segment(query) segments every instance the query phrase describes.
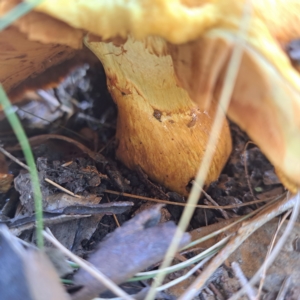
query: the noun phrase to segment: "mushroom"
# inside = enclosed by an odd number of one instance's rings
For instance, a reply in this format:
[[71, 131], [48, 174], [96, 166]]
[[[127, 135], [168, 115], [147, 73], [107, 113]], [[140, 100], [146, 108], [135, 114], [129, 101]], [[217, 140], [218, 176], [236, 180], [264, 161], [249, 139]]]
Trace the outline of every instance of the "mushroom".
[[[86, 40], [86, 44], [100, 59], [105, 69], [108, 80], [108, 87], [119, 109], [116, 136], [118, 141], [117, 156], [126, 165], [132, 169], [139, 167], [153, 180], [162, 184], [172, 190], [184, 195], [188, 194], [187, 186], [194, 177], [198, 168], [205, 150], [216, 106], [214, 103], [209, 109], [200, 111], [196, 104], [192, 101], [185, 90], [177, 86], [172, 60], [167, 52], [167, 45], [164, 39], [156, 37], [139, 40], [128, 37], [125, 41], [118, 39], [105, 42], [94, 36], [89, 36]], [[52, 23], [51, 34], [47, 34], [47, 26], [40, 26], [36, 32], [32, 24], [43, 24], [44, 13], [33, 12], [15, 22], [13, 30], [24, 32], [33, 42], [26, 41], [35, 49], [39, 46], [51, 50], [48, 45], [37, 43], [36, 40], [46, 43], [63, 43], [58, 29], [58, 37], [56, 41], [54, 32], [60, 26], [61, 21], [57, 21], [46, 15], [47, 24]], [[206, 180], [206, 185], [217, 179], [231, 152], [231, 136], [226, 119], [216, 148], [213, 162]], [[82, 29], [76, 33], [73, 40], [68, 37], [66, 47], [81, 48], [78, 42]], [[63, 29], [70, 30], [67, 25], [63, 23]], [[43, 65], [39, 59], [36, 65]], [[2, 11], [8, 8], [3, 5]], [[21, 65], [21, 69], [29, 70]], [[74, 51], [69, 52], [74, 56]], [[5, 85], [8, 89], [12, 86]]]
[[[121, 74], [134, 76], [128, 71], [119, 70], [116, 61], [124, 65], [131, 54], [127, 54], [129, 45], [144, 45], [139, 51], [147, 50], [152, 57], [162, 61], [168, 59], [175, 71], [177, 79], [176, 84], [181, 86], [180, 91], [186, 90], [190, 98], [196, 102], [201, 111], [208, 111], [212, 115], [219, 95], [223, 85], [226, 67], [236, 39], [243, 13], [245, 0], [222, 1], [198, 0], [132, 0], [129, 5], [127, 1], [98, 1], [46, 0], [38, 6], [36, 10], [59, 20], [80, 31], [85, 30], [102, 38], [98, 43], [101, 50], [96, 50], [96, 40], [87, 39], [87, 44], [103, 61], [108, 77], [110, 88], [122, 114], [120, 97], [126, 98], [132, 91], [125, 88], [124, 95], [117, 94], [124, 88]], [[277, 169], [282, 180], [293, 190], [300, 186], [300, 101], [300, 79], [299, 74], [290, 61], [285, 51], [288, 42], [299, 37], [300, 31], [299, 21], [300, 3], [294, 0], [274, 1], [251, 0], [252, 14], [249, 28], [244, 47], [244, 54], [228, 112], [228, 116], [250, 135]], [[149, 100], [151, 108], [157, 110], [155, 114], [162, 121], [156, 120], [159, 125], [168, 119], [168, 109], [161, 107], [153, 100]], [[110, 49], [106, 56], [116, 57], [114, 62], [100, 53], [106, 49]], [[124, 46], [115, 40], [116, 36], [127, 40]], [[131, 88], [142, 81], [138, 78], [128, 84]], [[118, 134], [121, 149], [127, 145]], [[169, 42], [166, 44], [155, 39], [159, 37]], [[139, 89], [143, 91], [142, 96], [149, 95], [145, 92], [146, 86]], [[113, 82], [113, 73], [121, 82]], [[157, 179], [154, 171], [151, 177]], [[114, 71], [108, 66], [112, 63]], [[179, 159], [174, 159], [176, 164]], [[132, 167], [132, 163], [126, 163]]]

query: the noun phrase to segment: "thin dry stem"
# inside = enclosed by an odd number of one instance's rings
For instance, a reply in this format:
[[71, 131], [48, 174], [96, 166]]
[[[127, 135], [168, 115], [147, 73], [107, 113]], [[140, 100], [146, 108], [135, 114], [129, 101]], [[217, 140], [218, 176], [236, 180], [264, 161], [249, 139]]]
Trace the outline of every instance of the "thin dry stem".
[[64, 192], [74, 197], [79, 198], [84, 198], [81, 196], [77, 195], [61, 186], [53, 181], [47, 178], [43, 179], [48, 183], [54, 186]]
[[175, 280], [169, 282], [163, 285], [158, 288], [157, 287], [157, 291], [162, 291], [171, 287], [177, 284], [178, 284], [184, 280], [188, 279], [191, 276], [211, 259], [214, 255], [211, 255], [204, 259], [200, 262], [184, 275], [175, 279]]
[[251, 201], [246, 203], [242, 203], [230, 205], [221, 206], [215, 207], [217, 206], [201, 205], [197, 204], [193, 205], [187, 202], [188, 203], [182, 203], [165, 200], [158, 199], [142, 196], [126, 193], [110, 190], [107, 189], [103, 192], [107, 193], [125, 197], [133, 198], [138, 199], [155, 202], [160, 203], [162, 203], [170, 205], [181, 206], [185, 207], [188, 206], [196, 208], [209, 209], [213, 209], [217, 210], [224, 209], [231, 209], [239, 207], [247, 206], [252, 205], [258, 203], [269, 202], [267, 201], [274, 199], [272, 198], [261, 200]]
[[0, 145], [0, 151], [6, 156], [19, 165], [28, 171], [30, 171], [29, 167], [14, 156], [7, 151], [2, 147]]
[[275, 300], [284, 300], [290, 284], [292, 280], [291, 277], [292, 276], [287, 276], [282, 284], [282, 285]]
[[[231, 266], [234, 271], [235, 274], [242, 286], [246, 286], [246, 285], [248, 281], [238, 263], [234, 262], [232, 262]], [[255, 293], [252, 288], [253, 287], [249, 286], [246, 291], [247, 295], [250, 300], [255, 300]]]
[[257, 199], [256, 195], [254, 194], [253, 189], [251, 184], [249, 175], [248, 170], [247, 163], [248, 159], [247, 148], [249, 144], [255, 144], [251, 141], [248, 141], [245, 146], [243, 151], [244, 163], [244, 168], [247, 181], [248, 187], [253, 198], [253, 199]]
[[[219, 105], [216, 112], [215, 119], [212, 126], [211, 133], [206, 150], [204, 154], [203, 159], [195, 180], [197, 185], [194, 184], [189, 195], [188, 204], [195, 205], [199, 198], [201, 191], [200, 187], [202, 188], [210, 166], [214, 153], [215, 146], [224, 120], [224, 111], [226, 112], [229, 105], [235, 82], [238, 72], [243, 52], [243, 39], [239, 38], [237, 41], [232, 53], [226, 73], [226, 77], [219, 101]], [[177, 251], [180, 241], [185, 231], [194, 212], [194, 208], [190, 206], [186, 206], [177, 228], [170, 246], [159, 269], [163, 269], [170, 265], [174, 256]], [[251, 15], [250, 11], [251, 6], [249, 1], [246, 2], [244, 14], [242, 18], [239, 32], [239, 36], [245, 36], [250, 23]], [[145, 300], [151, 300], [155, 298], [155, 291], [158, 286], [160, 286], [165, 276], [165, 272], [161, 272], [156, 277]], [[189, 296], [183, 299], [191, 299]]]
[[[274, 234], [268, 249], [267, 254], [265, 259], [266, 261], [269, 257], [272, 251], [277, 237], [280, 229], [282, 226], [284, 222], [290, 214], [291, 212], [291, 210], [287, 211], [280, 221]], [[264, 263], [265, 267], [262, 272], [261, 278], [258, 291], [256, 298], [257, 299], [259, 299], [260, 295], [261, 294], [265, 279], [267, 270], [266, 265]]]
[[[207, 194], [205, 190], [201, 188], [202, 192], [206, 197], [208, 201], [212, 203], [214, 206], [219, 207], [220, 207], [218, 203], [208, 194]], [[221, 208], [219, 210], [225, 219], [229, 219], [229, 217], [226, 211]]]
[[[62, 125], [58, 124], [57, 126], [62, 129], [66, 131], [71, 133], [72, 134], [78, 136], [78, 137], [87, 141], [91, 141], [87, 137], [82, 135], [82, 134], [77, 133], [77, 132], [70, 129]], [[18, 110], [22, 111], [23, 112], [41, 120], [48, 123], [49, 124], [53, 123], [52, 122], [33, 113], [25, 110], [19, 107], [18, 106]], [[66, 112], [65, 110], [62, 111]]]

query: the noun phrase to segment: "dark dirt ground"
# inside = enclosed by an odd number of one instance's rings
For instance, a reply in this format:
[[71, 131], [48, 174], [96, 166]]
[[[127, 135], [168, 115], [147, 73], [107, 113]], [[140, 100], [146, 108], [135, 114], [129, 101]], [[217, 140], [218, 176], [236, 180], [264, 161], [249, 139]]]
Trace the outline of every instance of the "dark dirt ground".
[[[86, 66], [76, 70], [59, 86], [55, 89], [47, 92], [52, 96], [59, 100], [65, 108], [49, 109], [49, 103], [38, 100], [38, 105], [34, 107], [30, 97], [20, 106], [19, 115], [29, 137], [33, 137], [41, 134], [57, 134], [69, 137], [80, 142], [95, 152], [101, 152], [105, 159], [106, 163], [99, 163], [70, 143], [54, 139], [46, 141], [38, 140], [38, 145], [33, 148], [39, 171], [46, 177], [75, 193], [83, 196], [95, 195], [102, 198], [101, 203], [109, 203], [117, 201], [134, 202], [133, 206], [125, 212], [116, 216], [109, 214], [94, 219], [92, 223], [80, 222], [80, 234], [71, 241], [63, 240], [74, 252], [86, 257], [105, 236], [118, 227], [115, 217], [120, 225], [131, 218], [139, 210], [143, 209], [147, 202], [139, 199], [106, 193], [105, 190], [112, 190], [147, 197], [168, 200], [178, 202], [186, 202], [184, 198], [173, 192], [148, 180], [142, 172], [129, 170], [115, 158], [115, 142], [114, 138], [117, 110], [106, 88], [105, 77], [102, 67], [99, 65], [92, 68]], [[257, 147], [251, 143], [246, 146], [250, 138], [235, 125], [231, 123], [231, 131], [233, 139], [233, 151], [229, 160], [218, 180], [210, 185], [206, 191], [219, 205], [226, 205], [252, 201], [257, 199], [268, 192], [270, 196], [282, 189], [272, 166]], [[33, 204], [20, 206], [20, 196], [13, 185], [8, 192], [0, 194], [1, 220], [10, 220], [17, 215], [28, 216], [32, 214]], [[224, 218], [221, 212], [217, 210], [197, 208], [190, 223], [189, 231], [204, 226], [215, 223]], [[8, 149], [17, 143], [6, 120], [2, 118], [0, 125], [0, 139], [3, 146]], [[164, 209], [164, 218], [178, 222], [184, 208], [167, 204]], [[260, 204], [225, 210], [229, 217], [233, 217], [246, 214], [257, 208]], [[17, 177], [22, 169], [15, 163], [7, 160], [8, 172]], [[31, 229], [25, 228], [20, 230], [20, 236], [28, 242], [35, 238]], [[59, 193], [59, 189], [46, 184], [44, 186], [47, 196]], [[50, 123], [26, 113], [27, 109], [47, 120], [54, 118]], [[70, 102], [75, 103], [75, 111], [69, 116], [67, 107]], [[24, 160], [20, 151], [16, 150], [11, 152], [23, 162]], [[130, 289], [140, 289], [141, 283], [129, 284]], [[204, 197], [199, 200], [199, 204], [210, 204]], [[67, 227], [69, 232], [72, 228], [76, 231], [79, 227], [78, 223], [72, 227]], [[214, 299], [201, 294], [198, 299]], [[74, 220], [61, 224], [70, 226]], [[65, 168], [60, 166], [68, 162], [72, 162]], [[164, 299], [173, 299], [166, 294]], [[92, 230], [86, 226], [95, 226]], [[21, 195], [25, 197], [30, 191]], [[85, 229], [89, 234], [84, 234]]]

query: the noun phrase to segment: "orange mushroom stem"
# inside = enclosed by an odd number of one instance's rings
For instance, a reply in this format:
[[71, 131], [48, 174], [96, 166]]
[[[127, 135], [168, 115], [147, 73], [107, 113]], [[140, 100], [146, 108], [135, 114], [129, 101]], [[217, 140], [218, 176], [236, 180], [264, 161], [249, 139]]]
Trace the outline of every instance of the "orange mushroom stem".
[[[96, 54], [103, 64], [106, 73], [109, 90], [118, 107], [117, 131], [116, 136], [118, 142], [117, 157], [130, 168], [141, 167], [150, 178], [183, 195], [188, 195], [187, 186], [195, 175], [205, 151], [216, 107], [214, 102], [207, 111], [199, 109], [196, 104], [192, 102], [186, 91], [177, 85], [171, 57], [167, 51], [166, 42], [160, 38], [151, 37], [141, 41], [128, 37], [125, 43], [118, 43], [114, 41], [105, 42], [91, 37], [86, 39], [86, 45]], [[215, 150], [213, 161], [205, 182], [206, 185], [217, 179], [228, 158], [231, 151], [231, 139], [229, 127], [225, 120]]]

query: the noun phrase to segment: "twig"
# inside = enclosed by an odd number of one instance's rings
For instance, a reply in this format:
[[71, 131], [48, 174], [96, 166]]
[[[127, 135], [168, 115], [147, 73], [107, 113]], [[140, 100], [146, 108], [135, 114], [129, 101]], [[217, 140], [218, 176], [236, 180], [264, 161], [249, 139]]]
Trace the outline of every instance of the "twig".
[[291, 276], [287, 276], [284, 280], [282, 284], [280, 289], [276, 298], [276, 300], [284, 300], [285, 298], [285, 296], [291, 282]]
[[115, 137], [114, 135], [98, 152], [99, 153], [101, 153], [114, 141]]
[[216, 296], [217, 300], [225, 300], [224, 296], [221, 293], [216, 287], [213, 283], [210, 283], [208, 287], [209, 287], [209, 288], [213, 293]]
[[142, 196], [127, 193], [119, 192], [107, 189], [103, 192], [107, 193], [125, 197], [127, 197], [149, 201], [171, 205], [180, 206], [187, 207], [185, 206], [191, 207], [207, 209], [213, 209], [217, 210], [224, 209], [231, 209], [233, 208], [247, 206], [252, 205], [256, 203], [261, 203], [266, 202], [269, 200], [273, 199], [273, 198], [261, 200], [252, 201], [250, 202], [231, 205], [220, 206], [216, 207], [217, 206], [202, 205], [196, 204], [182, 203], [165, 200], [158, 199]]
[[[71, 138], [62, 135], [54, 134], [43, 134], [45, 135], [40, 135], [29, 138], [29, 140], [30, 144], [34, 145], [36, 144], [40, 145], [41, 142], [47, 141], [51, 139], [56, 139], [61, 140], [74, 145], [84, 153], [88, 155], [89, 157], [97, 162], [103, 163], [107, 163], [107, 161], [104, 156], [91, 150], [87, 147], [81, 143]], [[19, 145], [9, 148], [10, 151], [14, 151], [20, 149]]]
[[80, 111], [77, 115], [77, 117], [92, 123], [97, 124], [110, 129], [115, 129], [115, 126], [105, 123], [102, 122], [98, 119], [88, 115], [81, 112]]
[[[12, 155], [3, 148], [0, 145], [0, 152], [1, 152], [13, 161], [15, 162], [28, 171], [30, 171], [30, 169], [29, 167], [14, 156]], [[78, 195], [77, 195], [63, 187], [62, 186], [47, 178], [43, 179], [50, 184], [54, 186], [64, 192], [74, 197], [79, 198], [83, 198], [82, 196]]]
[[[279, 231], [282, 226], [284, 222], [290, 214], [291, 212], [291, 210], [287, 211], [280, 221], [274, 234], [265, 259], [266, 261], [270, 255], [271, 251], [272, 252], [275, 242], [276, 239], [278, 235]], [[265, 279], [267, 269], [265, 263], [265, 267], [262, 272], [258, 291], [257, 296], [256, 298], [259, 299], [263, 286]]]
[[247, 148], [250, 143], [253, 144], [254, 144], [252, 141], [248, 141], [245, 146], [243, 151], [244, 163], [244, 168], [247, 181], [248, 187], [253, 198], [253, 199], [257, 199], [256, 195], [254, 194], [250, 180], [249, 174], [248, 172], [247, 161], [248, 159]]
[[117, 295], [121, 297], [126, 300], [134, 300], [131, 296], [126, 293], [121, 289], [112, 281], [103, 274], [93, 266], [89, 265], [88, 262], [84, 262], [82, 259], [75, 255], [66, 248], [47, 232], [43, 230], [43, 236], [55, 246], [59, 249], [67, 256], [75, 262], [82, 268], [89, 273], [103, 284], [109, 289]]
[[77, 195], [74, 193], [66, 189], [53, 181], [47, 178], [43, 179], [48, 183], [54, 186], [64, 192], [74, 197], [79, 198], [83, 198], [82, 196], [78, 195]]
[[2, 147], [0, 145], [0, 151], [6, 156], [19, 165], [28, 171], [30, 171], [30, 168], [25, 164], [18, 159], [7, 151]]
[[[181, 253], [177, 253], [175, 257], [175, 258], [181, 262], [185, 262], [189, 260]], [[195, 273], [195, 275], [199, 275], [200, 273], [200, 272], [198, 269]]]
[[[247, 286], [248, 281], [247, 280], [240, 267], [238, 263], [234, 262], [233, 261], [231, 265], [234, 272], [235, 274], [241, 284], [241, 286]], [[248, 287], [246, 290], [247, 296], [248, 296], [250, 300], [255, 300], [255, 293], [252, 288], [253, 287], [249, 286]]]
[[[199, 187], [204, 195], [206, 196], [207, 200], [211, 202], [214, 206], [219, 207], [220, 207], [218, 203], [208, 194], [207, 194], [205, 190], [200, 187]], [[229, 219], [229, 217], [226, 211], [224, 211], [221, 207], [219, 210], [225, 219]], [[193, 184], [196, 184], [198, 183], [195, 183], [193, 180]]]
[[61, 167], [67, 167], [73, 163], [72, 159], [71, 161], [69, 161], [61, 165]]
[[228, 225], [218, 230], [214, 231], [214, 232], [192, 242], [188, 244], [188, 245], [181, 249], [182, 250], [189, 249], [187, 248], [193, 247], [203, 242], [220, 234], [227, 231], [228, 230], [239, 223], [240, 223], [259, 213], [261, 211], [265, 209], [273, 204], [277, 201], [284, 198], [283, 197], [287, 195], [285, 194], [283, 194], [278, 197], [274, 198], [271, 202], [262, 207], [261, 207], [254, 211], [246, 215], [241, 217], [235, 221]]
[[[62, 125], [58, 124], [58, 127], [74, 135], [78, 136], [78, 137], [87, 141], [90, 141], [90, 139], [83, 135], [78, 133], [77, 132], [70, 129]], [[35, 114], [25, 110], [19, 107], [18, 106], [18, 110], [20, 110], [25, 113], [33, 116], [43, 121], [48, 123], [49, 124], [53, 123], [52, 122]]]

